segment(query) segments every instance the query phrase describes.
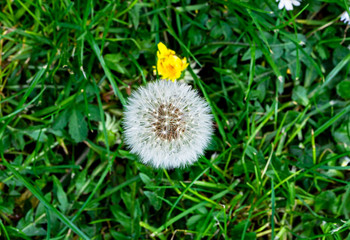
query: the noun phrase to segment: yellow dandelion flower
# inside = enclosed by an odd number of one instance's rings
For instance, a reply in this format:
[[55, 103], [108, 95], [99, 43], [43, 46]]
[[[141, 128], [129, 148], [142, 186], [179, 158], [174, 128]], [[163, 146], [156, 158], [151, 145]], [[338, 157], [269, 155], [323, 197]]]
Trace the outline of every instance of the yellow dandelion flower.
[[169, 49], [161, 42], [158, 44], [157, 59], [158, 57], [157, 63], [157, 67], [152, 67], [157, 69], [158, 73], [163, 79], [170, 80], [174, 81], [180, 77], [182, 72], [183, 71], [187, 68], [188, 64], [186, 58], [180, 59], [173, 50]]

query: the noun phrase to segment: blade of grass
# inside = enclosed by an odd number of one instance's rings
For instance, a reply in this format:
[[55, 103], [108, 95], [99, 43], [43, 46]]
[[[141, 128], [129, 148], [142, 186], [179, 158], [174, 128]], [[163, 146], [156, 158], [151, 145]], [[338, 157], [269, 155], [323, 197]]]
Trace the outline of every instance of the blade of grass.
[[177, 35], [172, 27], [171, 23], [168, 20], [164, 15], [164, 14], [160, 12], [159, 14], [161, 17], [163, 21], [167, 27], [168, 28], [167, 31], [177, 40], [180, 45], [184, 48], [188, 55], [190, 55], [193, 60], [200, 66], [198, 67], [202, 67], [201, 63], [197, 60], [197, 59], [180, 39]]
[[274, 238], [275, 232], [275, 225], [274, 221], [275, 215], [275, 196], [274, 183], [272, 178], [271, 180], [271, 221], [270, 219], [271, 225], [271, 239], [276, 239]]
[[349, 54], [345, 57], [344, 57], [326, 77], [324, 83], [318, 87], [313, 90], [308, 96], [310, 98], [312, 97], [319, 92], [329, 84], [333, 79], [340, 71], [343, 67], [347, 66], [347, 65], [350, 60], [350, 54]]
[[188, 69], [190, 73], [196, 82], [199, 86], [205, 98], [209, 104], [211, 108], [216, 122], [218, 126], [219, 130], [220, 133], [223, 138], [223, 141], [226, 142], [226, 133], [224, 129], [224, 127], [217, 114], [217, 112], [215, 109], [216, 107], [209, 97], [203, 86], [201, 81], [194, 72], [192, 68], [189, 65]]
[[246, 175], [247, 180], [250, 182], [250, 180], [247, 167], [245, 163], [245, 158], [246, 152], [248, 147], [255, 137], [265, 124], [269, 121], [270, 117], [274, 114], [275, 111], [274, 107], [271, 107], [270, 112], [264, 116], [266, 117], [262, 118], [264, 119], [255, 130], [251, 136], [250, 136], [248, 140], [245, 144], [244, 150], [243, 151], [242, 156], [241, 158], [244, 169], [244, 171]]
[[[321, 126], [315, 131], [314, 136], [315, 138], [323, 132], [335, 122], [342, 117], [347, 113], [350, 111], [350, 106], [348, 106], [345, 108]], [[310, 142], [312, 138], [311, 134], [304, 142], [304, 145], [309, 142]]]
[[247, 102], [247, 106], [249, 103], [249, 99], [248, 97], [250, 93], [251, 86], [253, 82], [255, 73], [255, 54], [256, 48], [255, 43], [252, 43], [251, 48], [251, 58], [249, 74], [249, 80], [248, 87], [246, 91], [245, 99]]
[[2, 161], [4, 165], [8, 168], [21, 183], [47, 208], [54, 213], [57, 218], [61, 220], [64, 224], [84, 240], [89, 240], [90, 238], [83, 232], [71, 221], [64, 215], [59, 211], [50, 203], [49, 203], [39, 190], [38, 190], [24, 177], [9, 163], [8, 163], [3, 154], [4, 153], [1, 153]]
[[5, 227], [2, 221], [2, 219], [0, 219], [0, 226], [2, 230], [2, 231], [5, 236], [7, 240], [10, 240], [9, 236]]
[[[117, 152], [112, 156], [110, 156], [110, 150], [108, 142], [108, 138], [107, 131], [105, 125], [103, 109], [102, 104], [96, 84], [96, 83], [93, 79], [93, 84], [96, 96], [98, 101], [99, 107], [99, 112], [102, 123], [103, 128], [103, 132], [105, 140], [107, 151], [108, 164], [107, 167], [102, 174], [99, 180], [87, 199], [72, 219], [73, 223], [81, 214], [88, 205], [102, 184], [105, 178], [110, 171], [112, 167], [113, 161], [118, 153]], [[60, 236], [65, 230], [64, 228], [60, 233]]]
[[[162, 232], [162, 231], [175, 222], [186, 216], [190, 213], [206, 204], [206, 202], [202, 202], [198, 204], [197, 204], [183, 212], [165, 222], [165, 223], [154, 232], [153, 232], [151, 236], [156, 236]], [[222, 191], [210, 198], [213, 201], [218, 199], [224, 196], [228, 193], [233, 190], [234, 186], [235, 186], [238, 184], [235, 182], [229, 186], [227, 190]]]
[[[19, 0], [17, 0], [23, 8], [24, 9], [32, 16], [34, 20], [44, 28], [45, 28], [45, 25], [42, 23], [41, 22], [37, 17], [37, 16], [33, 14], [27, 6]], [[31, 6], [31, 2], [29, 2], [30, 4]]]
[[[87, 33], [87, 37], [88, 41], [97, 57], [98, 58], [103, 69], [109, 81], [112, 86], [114, 92], [118, 97], [122, 105], [125, 106], [126, 104], [126, 102], [116, 83], [110, 70], [106, 64], [101, 54], [101, 51], [94, 39], [92, 35], [89, 33]], [[120, 79], [119, 82], [121, 82]]]

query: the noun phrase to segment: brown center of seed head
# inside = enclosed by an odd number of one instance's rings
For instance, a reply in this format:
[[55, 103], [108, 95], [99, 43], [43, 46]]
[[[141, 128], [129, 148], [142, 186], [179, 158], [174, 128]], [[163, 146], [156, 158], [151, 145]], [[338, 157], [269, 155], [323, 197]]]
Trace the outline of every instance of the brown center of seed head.
[[158, 109], [153, 112], [153, 116], [155, 120], [152, 125], [152, 127], [157, 137], [163, 140], [171, 141], [179, 138], [181, 134], [185, 131], [184, 116], [183, 112], [182, 112], [176, 107], [170, 103], [168, 104], [161, 104]]

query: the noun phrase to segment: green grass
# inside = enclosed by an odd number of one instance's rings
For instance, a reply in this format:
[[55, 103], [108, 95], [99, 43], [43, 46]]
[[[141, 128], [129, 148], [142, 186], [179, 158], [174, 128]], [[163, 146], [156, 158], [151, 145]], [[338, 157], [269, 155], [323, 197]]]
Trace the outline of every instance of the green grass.
[[[350, 164], [350, 49], [349, 26], [339, 21], [339, 16], [350, 6], [348, 1], [304, 1], [292, 11], [279, 10], [274, 0], [226, 1], [219, 0], [207, 1], [77, 1], [7, 0], [0, 3], [0, 239], [243, 239], [350, 239]], [[157, 44], [160, 40], [190, 62], [186, 75], [190, 79], [188, 83], [198, 90], [211, 107], [215, 123], [215, 133], [206, 154], [195, 164], [184, 169], [156, 170], [142, 164], [124, 145], [122, 124], [123, 108], [131, 91], [155, 79], [152, 66], [156, 64]], [[115, 132], [109, 129], [105, 113], [115, 117]]]

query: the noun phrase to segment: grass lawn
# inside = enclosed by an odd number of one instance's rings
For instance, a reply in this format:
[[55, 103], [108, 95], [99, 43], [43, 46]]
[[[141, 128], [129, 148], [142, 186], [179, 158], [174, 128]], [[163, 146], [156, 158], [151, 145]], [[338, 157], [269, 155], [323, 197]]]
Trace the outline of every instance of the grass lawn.
[[[249, 239], [326, 239], [337, 240], [350, 239], [350, 33], [347, 19], [350, 2], [346, 0], [312, 0], [294, 1], [293, 10], [287, 10], [291, 0], [214, 0], [210, 1], [170, 0], [159, 1], [61, 0], [2, 0], [0, 4], [0, 239], [75, 239]], [[161, 78], [152, 68], [157, 64], [157, 45], [161, 42], [189, 64], [178, 80], [192, 87], [211, 108], [214, 132], [204, 154], [193, 165], [172, 169], [155, 168], [140, 161], [140, 156], [131, 152], [125, 141], [123, 114], [130, 95], [140, 87]]]

